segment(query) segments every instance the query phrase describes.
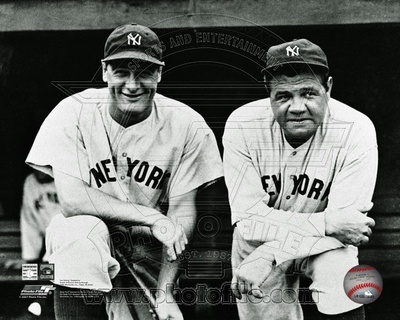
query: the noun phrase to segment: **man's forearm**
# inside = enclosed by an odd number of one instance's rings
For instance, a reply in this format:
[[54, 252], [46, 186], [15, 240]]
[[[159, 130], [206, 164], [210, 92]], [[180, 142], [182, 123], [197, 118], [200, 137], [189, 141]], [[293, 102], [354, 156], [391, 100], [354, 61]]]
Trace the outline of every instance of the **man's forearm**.
[[[282, 210], [269, 207], [264, 201], [260, 201], [244, 213], [237, 213], [236, 216], [241, 220], [237, 223], [242, 236], [247, 240], [261, 241], [262, 242], [279, 240], [281, 237], [286, 235], [291, 232], [303, 236], [321, 237], [325, 236], [325, 212], [311, 213], [302, 213]], [[235, 208], [233, 205], [233, 211]]]
[[[239, 231], [244, 240], [251, 241], [258, 241], [263, 243], [258, 250], [266, 250], [274, 255], [278, 264], [284, 261], [293, 259], [302, 258], [342, 247], [346, 244], [358, 246], [367, 242], [371, 232], [370, 227], [374, 226], [374, 221], [362, 213], [371, 210], [372, 204], [370, 206], [360, 207], [351, 207], [333, 210], [328, 208], [324, 212], [318, 213], [306, 214], [267, 208], [267, 213], [262, 206], [258, 206], [258, 214], [253, 214], [238, 222], [237, 225]], [[315, 224], [316, 222], [325, 224], [324, 225], [325, 234], [319, 234], [318, 228]]]
[[[304, 237], [333, 237], [345, 243], [352, 244], [356, 244], [351, 238], [352, 233], [358, 239], [362, 233], [367, 233], [367, 227], [373, 225], [373, 220], [364, 214], [372, 209], [372, 203], [363, 204], [356, 206], [351, 206], [343, 208], [327, 208], [323, 212], [309, 213], [302, 213], [275, 209], [270, 207], [262, 201], [259, 202], [242, 215], [237, 214], [238, 217], [242, 218], [237, 224], [242, 235], [247, 240], [266, 242], [278, 240], [292, 233]], [[348, 234], [348, 236], [342, 234]]]
[[[273, 209], [276, 211], [270, 215], [264, 216], [254, 215], [237, 223], [238, 230], [243, 238], [248, 241], [258, 241], [264, 243], [256, 250], [273, 254], [278, 265], [284, 261], [306, 257], [344, 246], [341, 242], [334, 238], [319, 234], [318, 228], [313, 225], [314, 220], [309, 218], [314, 217], [310, 215]], [[324, 218], [324, 213], [316, 213], [313, 215], [318, 215], [318, 220]], [[281, 219], [275, 219], [278, 214]], [[288, 220], [284, 220], [285, 215]]]
[[133, 203], [123, 201], [91, 187], [81, 180], [56, 171], [54, 173], [56, 187], [64, 215], [68, 216], [83, 215], [92, 215], [106, 221], [119, 222], [124, 222], [130, 224], [135, 224], [151, 226], [160, 219], [165, 218], [161, 213], [154, 209]]

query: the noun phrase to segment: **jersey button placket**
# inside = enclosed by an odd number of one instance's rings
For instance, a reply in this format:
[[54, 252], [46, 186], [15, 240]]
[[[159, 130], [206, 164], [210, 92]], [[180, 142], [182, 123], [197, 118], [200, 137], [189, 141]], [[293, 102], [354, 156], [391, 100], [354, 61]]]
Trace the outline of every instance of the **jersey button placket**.
[[[125, 152], [124, 152], [121, 154], [123, 159], [122, 161], [126, 162], [127, 153]], [[120, 180], [124, 180], [125, 178], [125, 173], [123, 172], [121, 172]]]
[[[127, 141], [128, 137], [125, 133], [124, 135], [122, 135], [120, 140], [119, 143], [120, 151], [119, 155], [121, 163], [123, 163], [124, 164], [120, 166], [119, 174], [119, 178], [122, 183], [121, 185], [126, 193], [129, 194], [129, 188], [130, 180], [128, 176], [127, 175], [127, 159], [128, 153], [126, 152], [127, 148]], [[121, 151], [124, 150], [126, 151]]]

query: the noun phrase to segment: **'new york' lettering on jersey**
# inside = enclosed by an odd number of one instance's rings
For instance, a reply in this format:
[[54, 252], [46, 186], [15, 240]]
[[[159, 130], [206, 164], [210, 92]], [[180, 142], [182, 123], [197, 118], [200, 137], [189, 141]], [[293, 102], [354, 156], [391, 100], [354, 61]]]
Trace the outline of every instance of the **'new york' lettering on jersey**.
[[[326, 186], [323, 181], [315, 177], [312, 182], [307, 174], [301, 174], [297, 176], [293, 175], [289, 178], [293, 179], [293, 187], [291, 195], [295, 195], [299, 194], [305, 196], [310, 199], [318, 200], [322, 196], [321, 201], [325, 200], [329, 195], [330, 187], [332, 182], [329, 182]], [[266, 175], [261, 177], [261, 180], [263, 188], [271, 197], [275, 195], [275, 193], [279, 194], [281, 187], [281, 174], [274, 174], [272, 175]], [[274, 185], [271, 187], [271, 180]], [[275, 191], [269, 191], [271, 190], [277, 190]]]
[[[167, 170], [164, 171], [160, 168], [156, 166], [150, 164], [146, 161], [136, 160], [132, 161], [130, 157], [127, 157], [127, 167], [126, 176], [133, 179], [139, 183], [143, 183], [144, 185], [153, 189], [162, 189], [166, 180], [170, 177], [171, 173]], [[117, 182], [117, 177], [110, 175], [110, 166], [114, 165], [116, 161], [112, 163], [110, 159], [105, 159], [95, 164], [95, 167], [90, 169], [90, 173], [99, 189], [102, 185], [108, 182]]]

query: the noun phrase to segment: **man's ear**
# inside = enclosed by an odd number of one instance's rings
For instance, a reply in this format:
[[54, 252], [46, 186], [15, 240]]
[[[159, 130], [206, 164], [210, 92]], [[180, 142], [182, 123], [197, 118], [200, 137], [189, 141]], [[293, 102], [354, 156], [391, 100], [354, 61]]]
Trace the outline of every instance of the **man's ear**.
[[108, 82], [109, 78], [108, 80], [107, 68], [107, 64], [106, 63], [102, 61], [102, 78], [104, 82]]
[[157, 83], [159, 83], [161, 80], [162, 76], [162, 72], [163, 66], [159, 66], [157, 79]]
[[326, 93], [328, 98], [328, 100], [331, 96], [332, 89], [333, 85], [333, 78], [330, 76], [329, 75], [327, 82], [327, 89], [328, 89]]
[[264, 86], [269, 97], [270, 93], [267, 85], [267, 76], [264, 74], [263, 76]]

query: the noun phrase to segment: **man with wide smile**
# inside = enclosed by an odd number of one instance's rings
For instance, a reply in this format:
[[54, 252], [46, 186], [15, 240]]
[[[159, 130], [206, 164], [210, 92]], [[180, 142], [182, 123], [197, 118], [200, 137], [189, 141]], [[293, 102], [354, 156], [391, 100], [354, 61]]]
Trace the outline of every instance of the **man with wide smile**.
[[[182, 314], [172, 295], [178, 276], [179, 257], [185, 249], [196, 223], [195, 199], [198, 189], [206, 186], [222, 176], [222, 165], [214, 134], [201, 116], [185, 104], [156, 93], [163, 67], [161, 42], [152, 30], [138, 24], [129, 24], [115, 28], [106, 41], [102, 63], [102, 74], [108, 88], [85, 90], [61, 101], [45, 120], [37, 136], [26, 161], [30, 165], [53, 176], [63, 213], [51, 222], [47, 230], [46, 243], [50, 263], [55, 263], [55, 311], [57, 319], [91, 319], [99, 317], [98, 310], [92, 305], [85, 304], [85, 295], [92, 295], [87, 289], [100, 295], [105, 291], [107, 302], [105, 306], [109, 319], [152, 319], [156, 314], [160, 320], [182, 319]], [[129, 298], [124, 295], [124, 286], [129, 288]], [[74, 299], [62, 298], [72, 293]]]
[[128, 112], [130, 120], [127, 126], [137, 123], [148, 117], [152, 110], [158, 83], [160, 82], [163, 65], [142, 61], [134, 65], [131, 61], [118, 59], [114, 60], [103, 59], [102, 65], [103, 67], [103, 79], [108, 85], [109, 92], [111, 97], [110, 102], [110, 113], [114, 120], [118, 122], [126, 118]]

